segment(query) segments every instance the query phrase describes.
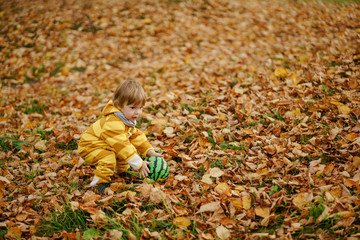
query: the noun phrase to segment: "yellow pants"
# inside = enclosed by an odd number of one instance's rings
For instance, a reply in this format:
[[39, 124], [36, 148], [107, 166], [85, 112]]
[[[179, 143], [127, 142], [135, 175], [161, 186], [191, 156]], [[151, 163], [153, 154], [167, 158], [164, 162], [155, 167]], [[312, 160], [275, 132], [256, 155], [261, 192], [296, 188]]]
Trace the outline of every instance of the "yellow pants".
[[94, 179], [91, 185], [96, 185], [100, 183], [107, 183], [111, 181], [111, 178], [114, 174], [114, 170], [118, 173], [124, 172], [128, 170], [130, 166], [127, 162], [117, 159], [115, 152], [108, 150], [98, 149], [84, 156], [84, 160], [89, 164], [93, 166], [96, 166]]

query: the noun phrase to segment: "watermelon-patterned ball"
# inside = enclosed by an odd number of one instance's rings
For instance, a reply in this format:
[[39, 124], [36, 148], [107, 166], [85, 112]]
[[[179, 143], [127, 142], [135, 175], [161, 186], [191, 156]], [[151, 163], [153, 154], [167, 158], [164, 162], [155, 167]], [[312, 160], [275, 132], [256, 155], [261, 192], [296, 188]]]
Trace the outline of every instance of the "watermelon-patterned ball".
[[149, 178], [155, 181], [163, 181], [167, 179], [169, 175], [169, 167], [167, 163], [163, 158], [159, 157], [152, 156], [147, 159], [147, 161], [152, 162], [152, 164], [148, 165], [148, 167], [150, 171], [148, 178]]

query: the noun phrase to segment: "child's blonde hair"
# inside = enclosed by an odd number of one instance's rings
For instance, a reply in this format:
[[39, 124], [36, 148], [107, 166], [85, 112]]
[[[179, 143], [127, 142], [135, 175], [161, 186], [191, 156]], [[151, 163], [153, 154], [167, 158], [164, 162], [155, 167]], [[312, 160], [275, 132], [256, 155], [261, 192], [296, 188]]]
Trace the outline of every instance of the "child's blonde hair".
[[140, 83], [137, 82], [133, 80], [126, 80], [120, 84], [117, 88], [113, 96], [113, 101], [115, 106], [119, 108], [125, 107], [123, 106], [125, 105], [139, 105], [144, 106], [146, 101], [146, 94]]

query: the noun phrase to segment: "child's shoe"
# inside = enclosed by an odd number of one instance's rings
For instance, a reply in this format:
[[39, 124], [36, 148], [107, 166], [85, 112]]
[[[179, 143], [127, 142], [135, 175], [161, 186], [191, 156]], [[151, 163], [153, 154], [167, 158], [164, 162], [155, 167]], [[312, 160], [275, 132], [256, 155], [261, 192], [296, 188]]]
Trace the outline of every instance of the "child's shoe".
[[102, 183], [98, 184], [98, 185], [94, 187], [100, 195], [103, 195], [106, 188], [110, 187], [110, 183]]

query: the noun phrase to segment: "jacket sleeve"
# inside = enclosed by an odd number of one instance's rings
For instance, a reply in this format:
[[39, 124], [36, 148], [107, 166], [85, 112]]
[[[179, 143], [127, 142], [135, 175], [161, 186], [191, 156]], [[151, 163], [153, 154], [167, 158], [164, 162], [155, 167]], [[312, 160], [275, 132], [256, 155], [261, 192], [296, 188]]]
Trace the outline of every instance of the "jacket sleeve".
[[146, 157], [147, 152], [153, 148], [152, 146], [145, 135], [142, 131], [136, 128], [134, 128], [134, 132], [133, 130], [131, 137], [130, 135], [130, 141], [134, 147], [138, 150], [143, 157]]
[[144, 161], [138, 156], [136, 147], [130, 142], [127, 136], [125, 129], [125, 125], [120, 121], [116, 119], [117, 117], [108, 116], [108, 121], [105, 122], [102, 129], [101, 137], [110, 147], [114, 149], [118, 158], [123, 159], [135, 170], [140, 169]]

